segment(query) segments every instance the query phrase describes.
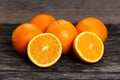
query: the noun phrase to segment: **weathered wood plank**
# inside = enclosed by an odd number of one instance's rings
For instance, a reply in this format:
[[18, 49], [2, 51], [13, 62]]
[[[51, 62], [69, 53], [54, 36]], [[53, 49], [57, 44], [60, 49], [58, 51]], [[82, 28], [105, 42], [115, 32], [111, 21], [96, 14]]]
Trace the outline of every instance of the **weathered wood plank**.
[[0, 39], [0, 44], [4, 44], [3, 45], [7, 44], [7, 45], [11, 43], [11, 36], [7, 36], [3, 35], [3, 37], [1, 34]]
[[0, 37], [5, 37], [3, 38], [7, 37], [6, 38], [8, 37], [5, 35], [10, 35], [11, 37], [13, 30], [20, 24], [0, 24]]
[[60, 60], [59, 59], [58, 63], [51, 67], [47, 69], [44, 69], [37, 67], [26, 57], [19, 55], [19, 53], [12, 51], [7, 52], [1, 51], [0, 54], [0, 62], [1, 60], [0, 65], [1, 63], [0, 67], [0, 71], [21, 71], [25, 72], [24, 71], [28, 72], [30, 71], [35, 72], [39, 70], [41, 72], [79, 72], [83, 73], [88, 72], [102, 72], [100, 73], [108, 72], [113, 73], [111, 72], [116, 73], [120, 73], [120, 66], [119, 59], [120, 61], [119, 54], [120, 53], [111, 53], [113, 52], [105, 53], [105, 54], [101, 61], [95, 64], [86, 64], [76, 59], [76, 58], [72, 52], [70, 55], [62, 56]]
[[[24, 80], [28, 79], [30, 80], [39, 79], [49, 79], [53, 80], [60, 79], [67, 79], [71, 80], [76, 79], [113, 79], [119, 79], [120, 77], [120, 62], [119, 64], [120, 58], [120, 52], [119, 50], [120, 46], [118, 45], [120, 39], [118, 34], [117, 36], [117, 32], [119, 35], [119, 25], [108, 25], [108, 29], [110, 33], [109, 34], [108, 39], [105, 44], [105, 54], [100, 62], [99, 62], [95, 64], [91, 64], [93, 65], [82, 63], [81, 61], [77, 60], [72, 51], [69, 55], [63, 56], [61, 58], [58, 62], [58, 63], [51, 67], [47, 69], [44, 69], [36, 67], [28, 58], [20, 55], [14, 50], [11, 44], [10, 40], [11, 38], [9, 34], [4, 35], [1, 37], [0, 35], [1, 40], [0, 51], [0, 76], [2, 76], [4, 77], [0, 77], [2, 79], [0, 80], [9, 79], [16, 79], [20, 80], [20, 79]], [[33, 77], [37, 75], [38, 75], [38, 77]], [[50, 74], [55, 74], [54, 76]], [[44, 76], [42, 78], [39, 76]], [[32, 76], [32, 78], [28, 77], [31, 76]], [[4, 40], [2, 39], [6, 39], [6, 41]]]
[[118, 0], [91, 0], [93, 1], [85, 0], [58, 0], [60, 1], [52, 0], [53, 1], [48, 0], [42, 1], [44, 0], [34, 0], [36, 1], [30, 0], [11, 0], [13, 1], [5, 0], [0, 0], [0, 22], [3, 23], [8, 23], [12, 24], [28, 22], [32, 19], [32, 17], [36, 15], [37, 14], [42, 13], [46, 13], [50, 14], [54, 16], [58, 19], [66, 19], [72, 22], [76, 22], [85, 17], [92, 16], [100, 18], [103, 22], [108, 23], [119, 23], [120, 19], [120, 14], [119, 16], [120, 11], [119, 6], [120, 8], [120, 1]]
[[[23, 80], [27, 79], [31, 80], [28, 76], [27, 72], [28, 73], [33, 73], [29, 75], [31, 75], [35, 76], [36, 74], [36, 72], [40, 72], [39, 74], [45, 77], [44, 78], [44, 79], [48, 79], [46, 78], [50, 77], [50, 79], [72, 79], [86, 79], [90, 78], [90, 79], [94, 78], [109, 79], [118, 79], [120, 78], [119, 73], [120, 75], [120, 62], [119, 64], [120, 58], [120, 45], [118, 45], [120, 42], [119, 43], [120, 37], [119, 39], [120, 30], [119, 32], [120, 26], [119, 24], [106, 24], [109, 34], [107, 41], [105, 43], [105, 53], [101, 61], [95, 64], [91, 64], [93, 65], [82, 63], [81, 61], [77, 60], [72, 51], [69, 55], [63, 56], [62, 56], [58, 63], [51, 67], [47, 69], [44, 69], [36, 67], [28, 58], [21, 55], [13, 49], [11, 42], [11, 34], [12, 32], [18, 24], [12, 25], [14, 24], [6, 24], [8, 25], [2, 24], [0, 28], [0, 64], [0, 77], [2, 74], [5, 78], [1, 78], [4, 79], [19, 79], [17, 80], [23, 79]], [[51, 73], [58, 74], [55, 76], [58, 76], [59, 77], [55, 77], [51, 75]], [[35, 78], [34, 76], [33, 79], [38, 79], [38, 78], [43, 79], [39, 77]], [[61, 76], [61, 75], [61, 74], [65, 75], [67, 76]], [[8, 77], [6, 77], [4, 76], [8, 75]], [[85, 75], [87, 76], [82, 76]], [[13, 75], [11, 75], [12, 73]], [[14, 75], [14, 77], [12, 76]], [[9, 73], [6, 73], [7, 72]], [[27, 73], [24, 73], [25, 72]], [[44, 75], [45, 74], [47, 75]], [[25, 75], [27, 76], [24, 76]], [[68, 76], [69, 75], [71, 76]]]
[[[100, 74], [99, 72], [94, 74], [95, 73], [86, 73], [88, 72], [84, 73], [78, 73], [80, 72], [76, 73], [72, 72], [67, 73], [61, 72], [62, 73], [56, 72], [38, 72], [40, 71], [34, 72], [20, 72], [18, 71], [14, 72], [10, 71], [12, 72], [7, 71], [9, 72], [3, 72], [1, 73], [0, 71], [0, 75], [2, 75], [1, 78], [3, 80], [37, 80], [41, 79], [42, 80], [47, 80], [45, 79], [50, 80], [72, 80], [87, 79], [96, 79], [94, 80], [99, 79], [119, 79], [120, 77], [119, 73], [114, 74], [110, 73], [104, 73]], [[108, 76], [109, 74], [109, 78]]]
[[[120, 5], [120, 1], [118, 0], [66, 0], [51, 0], [53, 1], [47, 0], [18, 0], [11, 0], [13, 1], [5, 0], [0, 0], [0, 80], [70, 80], [91, 79], [117, 79], [119, 80], [120, 78], [120, 36], [119, 38], [120, 32], [120, 8], [119, 10]], [[22, 23], [29, 22], [31, 18], [35, 15], [40, 13], [48, 13], [53, 15], [58, 19], [65, 19], [70, 21], [75, 24], [81, 19], [85, 17], [92, 16], [100, 18], [106, 25], [108, 29], [108, 38], [106, 42], [104, 43], [105, 45], [105, 53], [101, 61], [95, 64], [87, 64], [82, 62], [78, 60], [72, 52], [68, 55], [63, 55], [59, 61], [53, 66], [49, 68], [45, 69], [40, 68], [36, 66], [29, 60], [27, 56], [26, 57], [21, 55], [17, 52], [14, 49], [11, 43], [11, 38], [12, 32], [18, 25]]]

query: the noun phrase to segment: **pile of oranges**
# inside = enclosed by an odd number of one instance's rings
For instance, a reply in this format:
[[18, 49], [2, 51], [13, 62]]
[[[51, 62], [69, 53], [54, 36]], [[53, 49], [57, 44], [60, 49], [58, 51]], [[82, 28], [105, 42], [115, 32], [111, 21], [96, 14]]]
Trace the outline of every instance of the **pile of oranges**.
[[13, 31], [12, 36], [12, 44], [16, 51], [20, 53], [20, 54], [27, 55], [32, 62], [36, 65], [40, 67], [49, 67], [55, 64], [60, 58], [62, 54], [64, 55], [70, 53], [72, 49], [73, 50], [78, 59], [88, 63], [95, 63], [99, 61], [102, 57], [104, 53], [104, 42], [106, 41], [108, 33], [107, 35], [107, 29], [102, 21], [97, 18], [93, 17], [88, 17], [81, 20], [76, 24], [78, 25], [74, 25], [70, 22], [66, 20], [56, 20], [52, 15], [48, 14], [39, 14], [32, 18], [30, 22], [28, 23], [24, 23], [20, 25]]

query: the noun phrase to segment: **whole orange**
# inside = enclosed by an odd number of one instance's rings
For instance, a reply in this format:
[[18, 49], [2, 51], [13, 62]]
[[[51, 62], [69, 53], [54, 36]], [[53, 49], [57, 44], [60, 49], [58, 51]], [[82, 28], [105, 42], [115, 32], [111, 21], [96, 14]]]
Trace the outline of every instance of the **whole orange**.
[[27, 45], [30, 39], [36, 35], [42, 33], [42, 32], [39, 28], [32, 24], [28, 23], [25, 23], [20, 25], [13, 31], [12, 36], [12, 44], [16, 51], [17, 51], [22, 54], [27, 54]]
[[53, 22], [55, 21], [55, 19], [52, 15], [46, 14], [38, 14], [40, 15], [36, 15], [36, 16], [32, 18], [31, 23], [39, 27], [42, 31], [43, 32], [45, 32], [47, 27]]
[[71, 51], [72, 43], [74, 39], [77, 35], [78, 34], [77, 30], [74, 25], [70, 22], [65, 20], [58, 20], [56, 21], [49, 26], [46, 31], [46, 32], [51, 33], [57, 36], [60, 40], [62, 44], [62, 53], [65, 54], [69, 53], [70, 49]]
[[79, 21], [77, 25], [76, 26], [77, 29], [79, 33], [86, 31], [88, 31], [92, 32], [96, 34], [100, 37], [103, 42], [107, 39], [108, 32], [106, 27], [103, 22], [99, 19], [94, 17], [88, 17], [86, 18], [85, 18]]

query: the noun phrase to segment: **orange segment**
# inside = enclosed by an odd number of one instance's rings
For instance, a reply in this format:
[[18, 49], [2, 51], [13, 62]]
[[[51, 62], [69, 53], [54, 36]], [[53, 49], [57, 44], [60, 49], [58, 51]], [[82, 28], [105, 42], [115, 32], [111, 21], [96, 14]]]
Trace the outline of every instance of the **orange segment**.
[[30, 41], [28, 45], [28, 56], [32, 62], [36, 65], [40, 67], [47, 67], [51, 66], [57, 62], [61, 56], [62, 52], [62, 47], [60, 42], [58, 38], [52, 34], [48, 33], [43, 33], [45, 34], [40, 34], [36, 36], [32, 39]]
[[104, 50], [104, 46], [102, 41], [95, 33], [89, 32], [83, 32], [81, 33], [75, 38], [73, 46], [76, 56], [80, 59], [84, 61], [89, 63], [93, 63], [97, 62], [102, 58]]

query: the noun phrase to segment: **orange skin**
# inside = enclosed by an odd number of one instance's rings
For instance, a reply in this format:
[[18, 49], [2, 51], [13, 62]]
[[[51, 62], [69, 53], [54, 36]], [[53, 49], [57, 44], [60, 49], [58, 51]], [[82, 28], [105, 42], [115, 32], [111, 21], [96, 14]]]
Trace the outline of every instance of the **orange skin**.
[[62, 53], [65, 54], [69, 53], [71, 49], [72, 43], [74, 39], [77, 35], [78, 33], [76, 29], [73, 24], [72, 24], [69, 22], [65, 20], [58, 20], [56, 21], [48, 27], [47, 31], [45, 32], [51, 33], [57, 36], [60, 40], [62, 44]]
[[37, 15], [34, 17], [33, 18], [30, 23], [31, 23], [39, 27], [42, 31], [43, 32], [45, 32], [48, 26], [55, 21], [55, 19], [52, 15], [46, 14], [40, 14], [38, 15]]
[[27, 45], [30, 39], [32, 38], [36, 35], [41, 33], [43, 32], [39, 29], [37, 29], [39, 28], [34, 25], [29, 23], [25, 23], [20, 25], [13, 31], [12, 36], [12, 44], [16, 51], [17, 51], [21, 54], [26, 55], [27, 53]]
[[96, 18], [92, 17], [87, 17], [89, 18], [85, 18], [81, 20], [80, 20], [76, 26], [77, 29], [79, 33], [86, 31], [94, 32], [96, 34], [100, 37], [103, 42], [105, 42], [107, 38], [108, 32], [106, 27], [103, 22]]

